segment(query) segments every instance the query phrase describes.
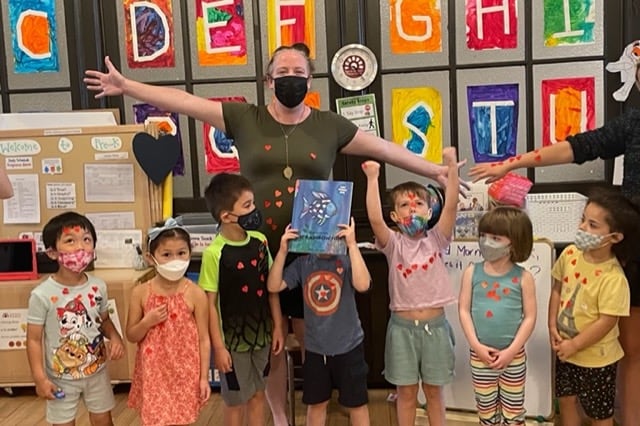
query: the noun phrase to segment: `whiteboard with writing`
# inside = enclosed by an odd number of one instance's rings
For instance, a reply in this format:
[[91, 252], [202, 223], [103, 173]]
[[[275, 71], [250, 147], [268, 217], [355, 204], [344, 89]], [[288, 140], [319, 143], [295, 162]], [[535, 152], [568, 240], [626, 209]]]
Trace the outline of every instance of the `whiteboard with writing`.
[[[549, 343], [547, 323], [547, 308], [552, 285], [551, 269], [554, 261], [554, 246], [549, 240], [536, 240], [532, 253], [528, 260], [521, 265], [531, 272], [535, 280], [537, 307], [537, 319], [535, 328], [526, 346], [527, 362], [527, 373], [525, 389], [525, 408], [528, 416], [538, 416], [549, 417], [553, 414], [552, 401], [553, 380], [552, 375], [552, 354]], [[458, 318], [458, 304], [446, 307], [446, 314], [455, 334], [456, 343], [455, 348], [456, 358], [454, 383], [444, 388], [447, 408], [476, 411], [476, 408], [469, 363], [469, 348]], [[482, 261], [477, 241], [453, 241], [443, 259], [450, 275], [452, 284], [457, 295], [459, 291], [462, 273], [470, 263]]]

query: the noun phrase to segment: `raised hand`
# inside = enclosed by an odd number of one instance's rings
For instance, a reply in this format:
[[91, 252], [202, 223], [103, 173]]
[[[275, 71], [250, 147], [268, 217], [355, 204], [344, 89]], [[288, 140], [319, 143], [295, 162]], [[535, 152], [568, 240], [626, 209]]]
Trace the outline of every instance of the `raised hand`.
[[368, 161], [363, 162], [361, 166], [364, 173], [368, 178], [372, 178], [376, 179], [379, 177], [380, 165], [379, 163], [375, 161], [370, 160]]
[[123, 94], [123, 87], [127, 79], [115, 68], [108, 56], [105, 59], [105, 64], [107, 68], [107, 74], [96, 70], [85, 70], [85, 77], [83, 80], [86, 85], [88, 90], [98, 92], [95, 96], [96, 99], [106, 96], [115, 96]]

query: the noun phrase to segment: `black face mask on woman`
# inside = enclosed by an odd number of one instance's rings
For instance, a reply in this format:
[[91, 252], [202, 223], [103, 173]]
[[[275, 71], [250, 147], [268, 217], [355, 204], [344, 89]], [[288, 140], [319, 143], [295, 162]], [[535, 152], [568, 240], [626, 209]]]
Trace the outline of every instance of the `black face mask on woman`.
[[308, 77], [296, 76], [282, 76], [274, 79], [275, 95], [279, 102], [289, 108], [293, 108], [299, 105], [304, 99], [307, 93], [308, 87], [307, 88]]

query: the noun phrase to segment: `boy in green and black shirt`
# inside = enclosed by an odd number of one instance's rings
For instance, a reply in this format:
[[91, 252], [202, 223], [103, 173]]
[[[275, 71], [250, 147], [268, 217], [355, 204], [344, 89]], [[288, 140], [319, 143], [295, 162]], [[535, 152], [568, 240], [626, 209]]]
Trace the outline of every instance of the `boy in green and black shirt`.
[[242, 424], [243, 411], [246, 406], [248, 424], [264, 423], [265, 396], [264, 392], [270, 349], [276, 354], [282, 350], [284, 340], [280, 330], [282, 318], [277, 294], [270, 294], [267, 289], [268, 270], [272, 262], [265, 235], [255, 230], [261, 226], [262, 217], [254, 202], [254, 195], [250, 181], [239, 175], [222, 173], [213, 177], [204, 194], [208, 209], [219, 225], [218, 234], [203, 253], [199, 284], [207, 293], [210, 304], [210, 323], [209, 327], [216, 368], [221, 372], [221, 394], [225, 403], [224, 414], [224, 424]]

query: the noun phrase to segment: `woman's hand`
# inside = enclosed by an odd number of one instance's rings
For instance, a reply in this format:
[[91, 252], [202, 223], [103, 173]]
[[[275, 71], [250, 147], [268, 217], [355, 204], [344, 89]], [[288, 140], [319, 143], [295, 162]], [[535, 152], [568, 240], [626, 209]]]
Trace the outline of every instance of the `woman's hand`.
[[115, 67], [107, 56], [104, 61], [108, 71], [106, 74], [96, 70], [86, 70], [85, 73], [86, 76], [83, 81], [86, 85], [88, 90], [98, 92], [95, 96], [96, 99], [106, 96], [113, 96], [122, 95], [126, 79]]
[[507, 174], [510, 170], [507, 164], [507, 161], [502, 162], [483, 163], [472, 166], [468, 174], [473, 180], [475, 182], [487, 178], [486, 183], [490, 183], [494, 182], [498, 180]]

